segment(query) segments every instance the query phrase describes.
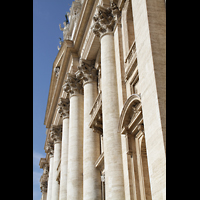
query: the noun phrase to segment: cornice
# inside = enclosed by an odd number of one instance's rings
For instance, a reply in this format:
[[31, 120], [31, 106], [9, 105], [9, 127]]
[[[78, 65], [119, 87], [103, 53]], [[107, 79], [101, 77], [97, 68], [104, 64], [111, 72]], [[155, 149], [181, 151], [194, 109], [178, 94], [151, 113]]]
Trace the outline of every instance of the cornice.
[[79, 18], [76, 30], [73, 41], [74, 41], [74, 47], [77, 51], [77, 53], [79, 49], [84, 35], [85, 33], [86, 28], [88, 24], [89, 18], [95, 2], [94, 0], [85, 0], [82, 5], [82, 6], [80, 14], [80, 18]]
[[90, 49], [91, 51], [91, 46], [95, 41], [95, 45], [98, 46], [100, 46], [100, 42], [98, 38], [93, 34], [91, 27], [93, 24], [93, 17], [96, 11], [96, 8], [100, 1], [96, 0], [98, 1], [95, 1], [93, 8], [91, 12], [90, 17], [88, 21], [87, 26], [85, 30], [85, 32], [83, 36], [83, 39], [80, 46], [79, 50], [79, 54], [80, 54], [82, 58], [87, 59], [91, 59], [89, 58], [88, 57], [89, 52], [91, 53], [93, 53], [93, 51], [91, 52]]
[[[119, 117], [118, 129], [118, 133], [121, 134], [125, 134], [125, 132], [124, 132], [126, 128], [130, 129], [135, 122], [138, 117], [142, 115], [141, 106], [141, 100], [140, 96], [136, 94], [132, 94], [126, 101], [121, 112], [120, 119]], [[141, 117], [139, 120], [140, 120], [143, 118]]]
[[[59, 95], [62, 88], [62, 84], [67, 70], [68, 63], [70, 59], [71, 53], [75, 53], [76, 52], [74, 48], [73, 42], [69, 40], [65, 40], [62, 45], [59, 51], [53, 64], [50, 86], [47, 104], [45, 117], [44, 122], [44, 126], [45, 124], [48, 129], [51, 125], [53, 117], [54, 112], [56, 108], [58, 100], [59, 100]], [[57, 78], [53, 68], [55, 67], [61, 56], [63, 56], [61, 63], [59, 76]]]

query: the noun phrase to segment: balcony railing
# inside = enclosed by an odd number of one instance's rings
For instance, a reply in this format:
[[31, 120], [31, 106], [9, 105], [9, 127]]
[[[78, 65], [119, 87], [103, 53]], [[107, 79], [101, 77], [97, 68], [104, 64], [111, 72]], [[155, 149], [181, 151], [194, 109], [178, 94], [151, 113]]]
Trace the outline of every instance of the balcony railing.
[[104, 169], [104, 152], [101, 154], [100, 155], [95, 163], [95, 167], [99, 169]]
[[102, 93], [100, 90], [100, 92], [97, 96], [94, 103], [90, 112], [91, 117], [93, 117], [94, 113], [95, 114], [102, 104]]
[[102, 93], [100, 92], [97, 96], [90, 112], [91, 118], [91, 120], [89, 126], [91, 128], [97, 133], [102, 134], [103, 130], [102, 132], [102, 114], [101, 116], [102, 110]]
[[133, 44], [132, 44], [127, 56], [125, 60], [125, 63], [129, 64], [130, 63], [133, 61], [134, 62], [136, 58], [136, 43], [134, 40]]

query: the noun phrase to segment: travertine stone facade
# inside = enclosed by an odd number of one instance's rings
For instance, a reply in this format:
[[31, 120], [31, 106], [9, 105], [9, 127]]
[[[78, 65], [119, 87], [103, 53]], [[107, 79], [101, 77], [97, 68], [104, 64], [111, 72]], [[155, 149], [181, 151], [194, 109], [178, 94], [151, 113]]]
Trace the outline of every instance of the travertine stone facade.
[[59, 25], [60, 29], [63, 33], [63, 39], [60, 43], [59, 51], [54, 62], [44, 124], [47, 128], [45, 146], [46, 158], [41, 158], [40, 163], [43, 173], [40, 180], [41, 184], [42, 200], [151, 200], [166, 200], [166, 194], [166, 90], [166, 45], [166, 9], [164, 0], [139, 1], [131, 0], [77, 0], [72, 2], [72, 6], [68, 14], [69, 24], [64, 23], [64, 28]]

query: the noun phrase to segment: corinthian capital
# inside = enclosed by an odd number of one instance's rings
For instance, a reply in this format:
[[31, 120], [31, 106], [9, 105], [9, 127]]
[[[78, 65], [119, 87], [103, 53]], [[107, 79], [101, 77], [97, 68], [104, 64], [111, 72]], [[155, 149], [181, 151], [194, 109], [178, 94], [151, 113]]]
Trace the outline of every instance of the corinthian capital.
[[45, 159], [47, 158], [41, 158], [39, 164], [40, 168], [44, 169], [43, 170], [43, 174], [48, 174], [49, 168], [49, 164], [47, 160]]
[[47, 188], [48, 184], [47, 182], [47, 178], [44, 179], [43, 175], [40, 180], [40, 186], [41, 192], [47, 192]]
[[82, 80], [81, 82], [80, 78], [76, 77], [76, 75], [74, 74], [67, 73], [67, 79], [65, 80], [65, 84], [63, 86], [63, 90], [69, 94], [71, 95], [82, 94], [83, 94]]
[[92, 26], [93, 32], [97, 37], [101, 37], [104, 33], [111, 32], [112, 32], [115, 25], [116, 21], [120, 15], [120, 12], [117, 6], [114, 2], [112, 2], [110, 7], [106, 8], [102, 6], [98, 5], [97, 8], [97, 14], [95, 14], [93, 18], [94, 22], [94, 25]]
[[53, 143], [60, 142], [61, 142], [62, 134], [62, 125], [52, 125], [50, 131], [50, 138], [55, 142]]
[[84, 82], [85, 83], [92, 81], [96, 81], [97, 79], [97, 71], [94, 66], [94, 61], [90, 61], [82, 59], [80, 61], [80, 66], [76, 67], [78, 68], [77, 74], [76, 72], [76, 77], [82, 79]]
[[53, 141], [49, 140], [48, 140], [47, 144], [45, 150], [46, 148], [46, 152], [50, 155], [48, 156], [53, 156], [54, 154], [54, 146]]
[[60, 103], [58, 103], [59, 108], [58, 112], [60, 113], [60, 117], [63, 117], [64, 120], [66, 117], [69, 117], [69, 111], [70, 103], [69, 98], [60, 98]]

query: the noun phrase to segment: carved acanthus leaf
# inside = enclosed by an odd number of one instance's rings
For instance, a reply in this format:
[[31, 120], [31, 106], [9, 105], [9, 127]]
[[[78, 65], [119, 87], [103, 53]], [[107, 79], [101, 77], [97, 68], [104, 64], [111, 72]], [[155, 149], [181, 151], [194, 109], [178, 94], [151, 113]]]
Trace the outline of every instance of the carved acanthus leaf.
[[65, 80], [65, 84], [63, 86], [63, 90], [69, 94], [74, 94], [76, 93], [83, 94], [83, 91], [82, 82], [78, 76], [77, 78], [75, 74], [73, 74], [67, 73], [67, 79]]
[[46, 151], [49, 155], [49, 156], [54, 154], [54, 146], [53, 141], [50, 140], [47, 142]]
[[41, 193], [42, 192], [47, 192], [47, 188], [48, 184], [47, 181], [42, 181], [40, 184]]
[[82, 59], [80, 61], [80, 66], [76, 67], [78, 68], [77, 74], [76, 72], [76, 77], [84, 81], [84, 82], [91, 81], [96, 81], [97, 79], [97, 71], [95, 67], [94, 66], [94, 61], [90, 61]]
[[58, 103], [59, 108], [58, 106], [58, 112], [60, 113], [60, 117], [64, 117], [62, 118], [70, 116], [69, 115], [69, 111], [70, 103], [69, 98], [60, 98], [60, 103]]
[[52, 125], [50, 131], [50, 138], [55, 142], [60, 142], [62, 137], [62, 125]]
[[94, 25], [90, 28], [92, 28], [94, 34], [98, 37], [99, 37], [103, 34], [107, 32], [112, 32], [115, 25], [116, 21], [119, 17], [120, 16], [120, 12], [117, 6], [114, 2], [112, 2], [110, 7], [106, 8], [102, 6], [98, 5], [97, 8], [97, 14], [95, 14], [93, 18], [94, 22]]

